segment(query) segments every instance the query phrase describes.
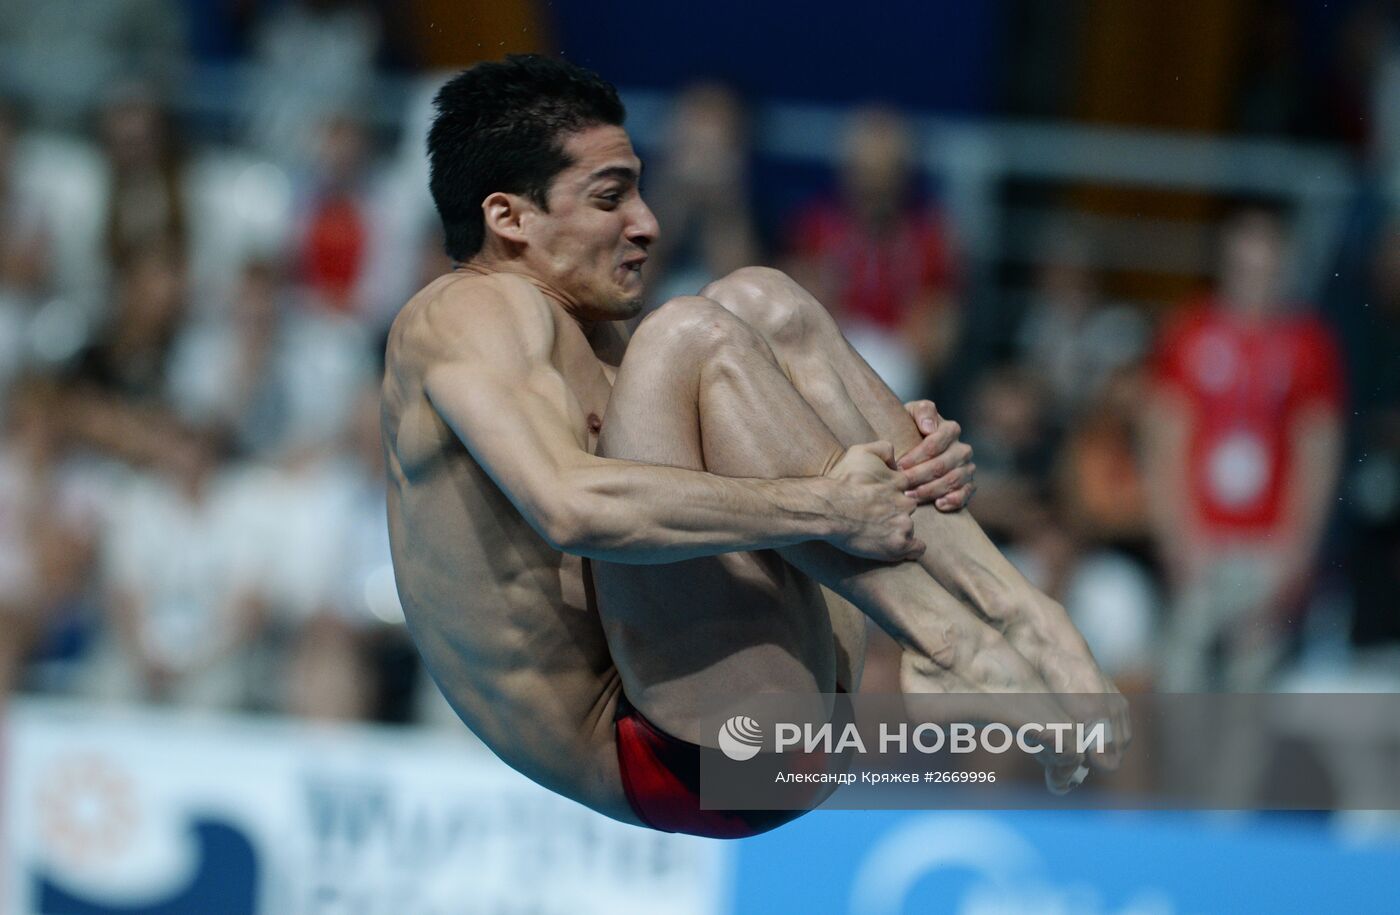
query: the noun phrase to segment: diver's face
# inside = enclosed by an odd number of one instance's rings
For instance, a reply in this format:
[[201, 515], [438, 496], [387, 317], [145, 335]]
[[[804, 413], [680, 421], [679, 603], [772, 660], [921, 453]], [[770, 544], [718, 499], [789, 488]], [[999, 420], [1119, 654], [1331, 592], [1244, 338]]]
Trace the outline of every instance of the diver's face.
[[570, 134], [562, 146], [573, 163], [554, 178], [548, 192], [548, 210], [531, 213], [526, 254], [533, 273], [567, 300], [579, 316], [591, 320], [619, 320], [635, 316], [640, 311], [643, 286], [641, 271], [648, 247], [660, 233], [656, 218], [639, 194], [640, 163], [623, 128], [601, 124]]

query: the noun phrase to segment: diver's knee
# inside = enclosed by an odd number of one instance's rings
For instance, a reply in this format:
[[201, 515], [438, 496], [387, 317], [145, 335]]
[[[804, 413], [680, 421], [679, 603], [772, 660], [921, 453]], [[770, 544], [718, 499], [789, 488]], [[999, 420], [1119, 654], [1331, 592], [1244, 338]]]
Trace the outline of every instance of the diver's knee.
[[704, 296], [684, 296], [669, 300], [645, 318], [638, 327], [629, 346], [629, 354], [635, 349], [657, 349], [665, 352], [679, 350], [690, 353], [703, 353], [738, 344], [752, 344], [755, 331], [720, 304]]
[[774, 345], [786, 347], [800, 344], [829, 319], [819, 303], [787, 274], [773, 267], [752, 266], [739, 269], [707, 285], [701, 294], [719, 303], [757, 331]]

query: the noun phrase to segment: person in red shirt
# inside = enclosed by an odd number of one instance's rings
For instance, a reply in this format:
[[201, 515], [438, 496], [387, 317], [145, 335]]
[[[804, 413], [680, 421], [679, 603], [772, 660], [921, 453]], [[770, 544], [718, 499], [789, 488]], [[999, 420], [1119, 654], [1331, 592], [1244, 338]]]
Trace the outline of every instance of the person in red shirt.
[[348, 114], [329, 117], [319, 128], [318, 167], [315, 184], [302, 203], [298, 243], [302, 282], [317, 307], [332, 312], [355, 314], [367, 307], [362, 288], [373, 239], [370, 231], [366, 173], [369, 141], [364, 126]]
[[[1288, 243], [1281, 222], [1271, 211], [1249, 208], [1230, 218], [1223, 231], [1219, 288], [1184, 307], [1159, 338], [1146, 430], [1147, 468], [1155, 534], [1170, 574], [1174, 597], [1162, 686], [1173, 691], [1192, 691], [1214, 687], [1242, 690], [1262, 689], [1280, 659], [1287, 629], [1282, 616], [1301, 599], [1337, 483], [1341, 447], [1342, 363], [1328, 327], [1282, 297], [1279, 286]], [[1222, 650], [1223, 667], [1213, 668], [1208, 659]]]
[[953, 261], [949, 238], [935, 212], [919, 203], [911, 188], [912, 143], [906, 123], [893, 111], [871, 108], [853, 113], [845, 134], [840, 199], [815, 202], [799, 214], [790, 234], [791, 272], [822, 302], [827, 302], [850, 342], [897, 394], [914, 396], [928, 379], [941, 373], [957, 333]]

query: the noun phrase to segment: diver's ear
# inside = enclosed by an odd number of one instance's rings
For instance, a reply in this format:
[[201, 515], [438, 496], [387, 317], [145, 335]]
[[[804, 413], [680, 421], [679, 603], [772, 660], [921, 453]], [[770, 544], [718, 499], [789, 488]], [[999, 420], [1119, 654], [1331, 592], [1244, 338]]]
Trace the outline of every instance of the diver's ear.
[[494, 234], [505, 241], [516, 244], [524, 244], [527, 240], [527, 226], [528, 214], [538, 208], [525, 196], [501, 192], [494, 192], [483, 199], [482, 206], [485, 228], [488, 234]]

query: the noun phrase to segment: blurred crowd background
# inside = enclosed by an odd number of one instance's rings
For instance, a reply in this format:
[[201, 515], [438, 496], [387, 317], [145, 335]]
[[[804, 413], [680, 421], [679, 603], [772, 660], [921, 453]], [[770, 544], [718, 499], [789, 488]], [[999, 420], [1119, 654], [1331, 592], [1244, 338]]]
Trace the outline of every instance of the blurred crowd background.
[[[866, 17], [829, 3], [800, 23], [729, 0], [691, 11], [611, 3], [279, 0], [0, 0], [0, 690], [402, 723], [451, 720], [419, 667], [395, 595], [384, 516], [377, 394], [385, 334], [398, 306], [448, 264], [428, 194], [422, 143], [432, 92], [450, 70], [511, 51], [562, 52], [620, 85], [646, 171], [643, 188], [663, 227], [647, 269], [651, 306], [746, 263], [779, 265], [816, 292], [898, 394], [933, 399], [974, 445], [979, 487], [972, 510], [1033, 581], [1065, 604], [1109, 673], [1130, 689], [1258, 691], [1293, 682], [1396, 685], [1400, 664], [1400, 219], [1400, 3], [1275, 0], [898, 4]], [[877, 657], [866, 688], [893, 688]]]

